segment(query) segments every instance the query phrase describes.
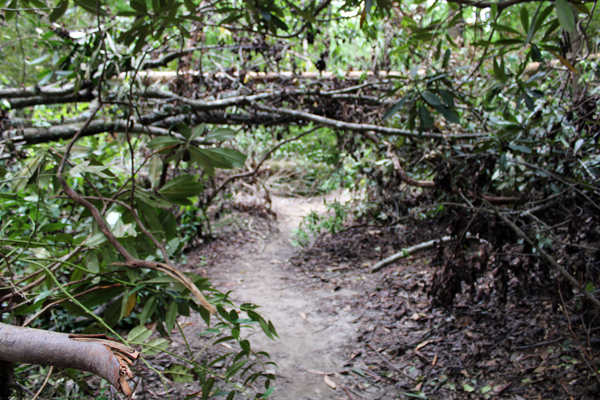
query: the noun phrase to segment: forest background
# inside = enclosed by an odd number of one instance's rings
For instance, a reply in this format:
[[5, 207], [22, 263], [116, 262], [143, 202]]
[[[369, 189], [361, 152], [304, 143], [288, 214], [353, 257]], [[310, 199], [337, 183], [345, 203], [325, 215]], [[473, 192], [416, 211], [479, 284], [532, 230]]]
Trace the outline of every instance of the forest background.
[[[234, 305], [227, 296], [211, 287], [208, 277], [178, 267], [185, 250], [214, 237], [211, 221], [231, 204], [234, 193], [248, 183], [257, 186], [268, 206], [270, 188], [260, 186], [260, 174], [279, 174], [278, 185], [294, 196], [324, 193], [342, 186], [361, 199], [351, 206], [333, 205], [334, 218], [312, 216], [298, 233], [298, 244], [306, 243], [310, 233], [343, 231], [351, 224], [393, 227], [407, 221], [433, 221], [443, 227], [444, 244], [438, 258], [441, 264], [429, 292], [432, 303], [450, 307], [458, 295], [483, 291], [476, 283], [488, 271], [494, 270], [492, 283], [484, 292], [501, 300], [523, 289], [551, 297], [554, 310], [568, 309], [579, 314], [591, 333], [598, 319], [600, 131], [598, 49], [600, 22], [595, 1], [448, 1], [192, 1], [7, 0], [0, 9], [0, 219], [0, 377], [0, 397], [9, 398], [12, 389], [29, 390], [45, 385], [32, 378], [48, 371], [12, 362], [39, 363], [50, 358], [65, 368], [50, 397], [72, 393], [106, 393], [108, 386], [91, 389], [77, 368], [102, 376], [122, 394], [129, 395], [130, 364], [141, 355], [132, 346], [147, 356], [169, 351], [169, 335], [178, 327], [177, 318], [197, 311], [206, 322], [211, 345], [235, 339], [238, 349], [215, 360], [192, 354], [157, 374], [173, 381], [198, 380], [202, 396], [270, 396], [274, 376], [259, 368], [268, 365], [268, 354], [255, 352], [240, 330], [257, 326], [269, 337], [277, 336], [276, 327], [251, 304]], [[599, 377], [591, 343], [587, 357], [592, 377]], [[243, 385], [260, 381], [265, 390], [249, 395]], [[72, 343], [75, 353], [88, 352], [85, 360], [65, 359]], [[17, 348], [6, 337], [24, 337], [30, 343]], [[217, 374], [211, 366], [225, 358], [229, 367]], [[103, 370], [94, 369], [99, 357], [108, 361]]]

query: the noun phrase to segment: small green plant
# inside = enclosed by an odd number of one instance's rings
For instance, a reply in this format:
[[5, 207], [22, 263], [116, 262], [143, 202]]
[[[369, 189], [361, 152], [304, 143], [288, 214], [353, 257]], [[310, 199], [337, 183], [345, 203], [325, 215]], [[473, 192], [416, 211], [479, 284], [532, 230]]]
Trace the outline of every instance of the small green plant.
[[292, 246], [307, 246], [311, 236], [316, 237], [324, 231], [334, 234], [343, 230], [345, 222], [349, 215], [349, 206], [346, 204], [342, 204], [336, 201], [327, 205], [327, 212], [324, 216], [320, 216], [316, 211], [311, 211], [302, 221], [298, 229], [293, 231], [295, 238], [292, 242]]

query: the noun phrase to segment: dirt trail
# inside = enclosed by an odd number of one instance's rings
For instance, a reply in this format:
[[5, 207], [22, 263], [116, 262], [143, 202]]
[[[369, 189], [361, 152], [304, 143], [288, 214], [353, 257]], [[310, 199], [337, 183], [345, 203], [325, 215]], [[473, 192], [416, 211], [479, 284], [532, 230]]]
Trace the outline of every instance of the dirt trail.
[[[297, 228], [302, 218], [312, 210], [324, 213], [323, 197], [309, 199], [273, 198], [273, 209], [277, 214], [277, 225], [272, 234], [262, 242], [247, 245], [245, 254], [219, 269], [219, 276], [214, 283], [219, 290], [233, 290], [232, 299], [240, 303], [249, 302], [262, 306], [259, 310], [273, 321], [280, 337], [275, 343], [261, 333], [253, 334], [250, 338], [254, 351], [267, 351], [279, 367], [273, 371], [277, 377], [276, 389], [271, 398], [281, 400], [346, 398], [344, 391], [339, 387], [342, 379], [338, 373], [348, 359], [343, 348], [356, 339], [356, 327], [353, 322], [358, 318], [349, 307], [344, 308], [343, 301], [359, 294], [354, 291], [344, 289], [336, 291], [313, 287], [310, 280], [293, 273], [289, 267], [288, 260], [296, 249], [290, 243], [293, 229]], [[335, 195], [330, 195], [326, 198], [329, 203], [335, 199]], [[323, 310], [325, 303], [328, 310], [335, 309], [335, 314]], [[315, 372], [331, 373], [326, 380], [324, 375]], [[337, 390], [330, 388], [333, 383], [338, 386]]]

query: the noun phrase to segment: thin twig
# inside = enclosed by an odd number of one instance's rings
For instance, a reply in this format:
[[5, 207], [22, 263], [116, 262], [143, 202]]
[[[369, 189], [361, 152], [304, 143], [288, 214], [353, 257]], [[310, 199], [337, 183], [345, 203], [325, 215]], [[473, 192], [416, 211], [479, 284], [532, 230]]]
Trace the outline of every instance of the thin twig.
[[53, 366], [50, 366], [48, 372], [42, 385], [38, 391], [34, 396], [32, 399], [32, 400], [36, 400], [46, 385], [53, 371]]

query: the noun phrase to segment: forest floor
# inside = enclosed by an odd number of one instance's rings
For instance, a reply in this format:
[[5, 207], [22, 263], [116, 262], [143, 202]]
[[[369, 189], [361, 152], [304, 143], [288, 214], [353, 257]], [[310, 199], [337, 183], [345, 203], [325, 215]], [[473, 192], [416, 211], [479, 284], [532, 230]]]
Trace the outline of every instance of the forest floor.
[[[600, 337], [590, 321], [580, 316], [570, 315], [554, 301], [539, 294], [518, 290], [510, 293], [503, 303], [489, 296], [458, 295], [452, 307], [434, 306], [427, 293], [436, 270], [433, 264], [435, 249], [408, 257], [372, 275], [370, 268], [375, 262], [408, 246], [443, 236], [443, 228], [427, 222], [389, 228], [358, 226], [335, 235], [323, 235], [305, 248], [292, 247], [293, 231], [310, 211], [325, 212], [324, 200], [330, 202], [340, 196], [334, 194], [310, 199], [273, 197], [270, 213], [257, 206], [238, 206], [231, 229], [209, 244], [200, 246], [188, 255], [188, 267], [202, 265], [196, 272], [208, 275], [218, 290], [231, 293], [230, 298], [239, 304], [249, 302], [262, 306], [259, 311], [274, 323], [280, 338], [272, 341], [259, 331], [248, 336], [254, 351], [267, 351], [277, 366], [269, 370], [277, 376], [276, 388], [271, 397], [276, 400], [338, 399], [342, 400], [406, 398], [429, 399], [600, 399], [597, 358]], [[485, 276], [476, 283], [484, 294], [490, 281]], [[186, 329], [191, 329], [200, 318], [191, 318]]]

